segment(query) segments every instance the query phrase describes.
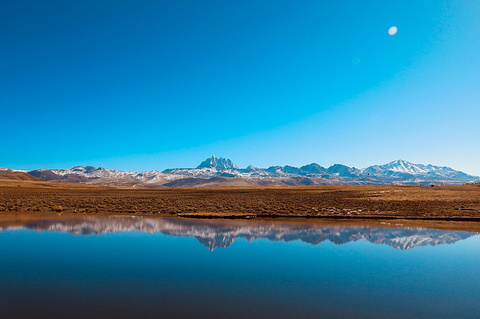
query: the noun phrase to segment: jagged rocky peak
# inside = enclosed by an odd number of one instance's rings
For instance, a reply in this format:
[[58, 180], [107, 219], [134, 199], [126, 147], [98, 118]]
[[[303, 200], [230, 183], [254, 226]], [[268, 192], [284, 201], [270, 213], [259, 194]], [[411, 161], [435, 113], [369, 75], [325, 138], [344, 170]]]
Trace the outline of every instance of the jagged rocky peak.
[[307, 173], [314, 174], [322, 174], [326, 173], [326, 169], [318, 164], [316, 163], [312, 163], [301, 167], [301, 171], [302, 170]]
[[208, 158], [200, 164], [197, 168], [207, 168], [228, 169], [238, 169], [238, 168], [230, 159], [222, 158], [223, 157], [218, 158], [214, 155], [209, 158]]
[[287, 165], [285, 166], [284, 166], [282, 170], [286, 173], [300, 175], [304, 175], [304, 172], [299, 168]]
[[85, 170], [87, 173], [92, 172], [98, 169], [93, 166], [89, 166], [91, 165], [87, 166], [86, 165]]
[[329, 174], [337, 174], [338, 176], [347, 177], [355, 177], [359, 175], [360, 171], [357, 169], [353, 167], [349, 167], [345, 165], [341, 164], [335, 164], [331, 166], [325, 171]]
[[86, 173], [90, 173], [96, 171], [104, 169], [101, 167], [97, 168], [93, 166], [87, 165], [89, 166], [83, 167], [85, 166], [76, 166], [71, 169], [73, 172]]

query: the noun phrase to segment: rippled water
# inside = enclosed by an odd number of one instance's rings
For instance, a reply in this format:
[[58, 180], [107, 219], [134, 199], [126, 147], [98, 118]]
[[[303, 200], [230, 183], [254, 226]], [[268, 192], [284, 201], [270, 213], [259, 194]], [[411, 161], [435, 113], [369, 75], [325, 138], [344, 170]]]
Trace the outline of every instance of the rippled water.
[[195, 220], [168, 218], [122, 217], [50, 219], [0, 224], [0, 311], [3, 317], [124, 318], [161, 317], [231, 318], [265, 317], [270, 318], [359, 317], [367, 318], [456, 317], [477, 318], [480, 313], [480, 238], [476, 233], [415, 228], [397, 228], [276, 222]]

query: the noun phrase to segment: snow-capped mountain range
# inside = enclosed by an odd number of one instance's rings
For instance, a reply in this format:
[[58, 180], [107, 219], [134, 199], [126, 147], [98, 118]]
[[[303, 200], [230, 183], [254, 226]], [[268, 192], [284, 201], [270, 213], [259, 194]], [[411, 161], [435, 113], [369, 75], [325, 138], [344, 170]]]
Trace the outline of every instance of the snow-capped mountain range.
[[[398, 160], [382, 165], [376, 165], [361, 169], [340, 164], [336, 164], [327, 168], [314, 163], [298, 167], [288, 166], [273, 166], [266, 168], [258, 168], [251, 165], [246, 168], [239, 168], [229, 159], [212, 156], [204, 161], [195, 168], [183, 168], [167, 169], [163, 171], [129, 172], [90, 166], [79, 166], [68, 169], [40, 169], [31, 171], [27, 174], [49, 181], [57, 181], [119, 186], [154, 187], [220, 186], [259, 186], [310, 185], [357, 184], [427, 185], [432, 184], [438, 185], [442, 184], [449, 185], [480, 181], [480, 177], [471, 175], [446, 167], [419, 164], [415, 164], [402, 160]], [[0, 167], [0, 171], [8, 171]]]
[[460, 231], [449, 231], [421, 228], [397, 228], [358, 226], [344, 226], [275, 222], [215, 221], [168, 218], [130, 217], [107, 217], [103, 216], [68, 219], [46, 219], [27, 223], [23, 225], [0, 227], [0, 229], [17, 229], [26, 228], [38, 231], [57, 231], [80, 235], [87, 235], [131, 231], [151, 233], [162, 233], [169, 236], [194, 237], [203, 245], [211, 250], [228, 247], [239, 238], [244, 238], [249, 241], [265, 238], [271, 241], [277, 241], [290, 242], [299, 240], [314, 245], [329, 241], [337, 245], [358, 241], [365, 241], [375, 244], [387, 245], [400, 250], [405, 250], [420, 246], [431, 246], [454, 243], [468, 238], [477, 234]]

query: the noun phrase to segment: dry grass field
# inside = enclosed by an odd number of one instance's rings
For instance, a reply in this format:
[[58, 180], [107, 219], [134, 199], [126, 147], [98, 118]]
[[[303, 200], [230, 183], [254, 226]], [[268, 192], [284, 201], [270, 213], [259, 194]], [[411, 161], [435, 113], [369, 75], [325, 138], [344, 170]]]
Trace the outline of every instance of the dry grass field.
[[44, 182], [35, 179], [24, 180], [18, 176], [14, 179], [8, 177], [2, 178], [3, 173], [0, 177], [0, 213], [28, 213], [37, 214], [43, 212], [105, 214], [158, 213], [188, 217], [278, 217], [314, 217], [351, 218], [355, 217], [386, 218], [399, 218], [480, 219], [480, 186], [475, 185], [435, 187], [389, 186], [313, 186], [291, 187], [234, 187], [212, 188], [173, 188], [149, 189], [106, 187], [78, 184]]

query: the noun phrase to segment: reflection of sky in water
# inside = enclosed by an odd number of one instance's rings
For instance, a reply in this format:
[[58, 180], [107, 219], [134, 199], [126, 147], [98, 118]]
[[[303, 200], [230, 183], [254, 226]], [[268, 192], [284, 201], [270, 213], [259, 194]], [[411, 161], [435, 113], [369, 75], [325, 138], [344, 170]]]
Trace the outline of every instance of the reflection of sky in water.
[[136, 231], [150, 233], [162, 233], [167, 235], [183, 237], [194, 237], [205, 246], [211, 250], [228, 247], [239, 238], [244, 238], [250, 241], [266, 238], [272, 241], [280, 241], [289, 242], [298, 240], [315, 245], [325, 241], [329, 241], [336, 244], [345, 244], [352, 241], [366, 241], [377, 244], [384, 244], [398, 249], [405, 250], [420, 246], [448, 244], [471, 237], [474, 233], [455, 231], [446, 231], [422, 228], [390, 228], [386, 227], [331, 225], [311, 223], [271, 221], [245, 221], [205, 220], [166, 218], [130, 217], [107, 217], [92, 217], [61, 219], [42, 219], [13, 225], [0, 226], [0, 229], [25, 228], [41, 231], [58, 231], [78, 235], [86, 235]]
[[474, 317], [480, 312], [479, 263], [480, 236], [471, 236], [448, 245], [420, 246], [403, 251], [386, 245], [374, 245], [364, 240], [352, 241], [338, 246], [327, 240], [314, 245], [297, 240], [288, 242], [260, 238], [250, 243], [243, 236], [227, 249], [206, 250], [194, 237], [165, 236], [161, 233], [123, 232], [115, 233], [107, 232], [97, 236], [73, 236], [67, 233], [21, 229], [0, 232], [0, 306], [4, 317], [39, 317], [44, 316], [80, 318], [91, 317], [151, 317], [174, 316], [239, 318], [248, 317], [302, 318], [321, 317]]

